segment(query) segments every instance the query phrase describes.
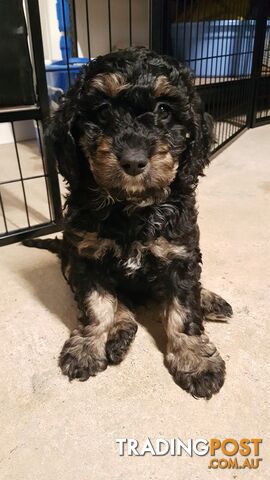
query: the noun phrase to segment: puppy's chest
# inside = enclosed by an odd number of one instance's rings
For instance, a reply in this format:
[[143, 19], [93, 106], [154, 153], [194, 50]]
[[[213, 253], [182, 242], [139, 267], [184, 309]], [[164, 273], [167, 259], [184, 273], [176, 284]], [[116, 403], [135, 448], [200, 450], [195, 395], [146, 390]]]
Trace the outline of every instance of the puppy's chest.
[[113, 268], [118, 267], [126, 277], [131, 277], [143, 269], [154, 267], [157, 261], [165, 266], [169, 264], [175, 259], [185, 259], [189, 256], [186, 247], [175, 242], [170, 242], [162, 236], [160, 236], [153, 240], [146, 242], [134, 241], [124, 245], [112, 239], [100, 237], [97, 232], [77, 232], [72, 237], [72, 242], [76, 249], [79, 256], [100, 262], [105, 264], [112, 264]]

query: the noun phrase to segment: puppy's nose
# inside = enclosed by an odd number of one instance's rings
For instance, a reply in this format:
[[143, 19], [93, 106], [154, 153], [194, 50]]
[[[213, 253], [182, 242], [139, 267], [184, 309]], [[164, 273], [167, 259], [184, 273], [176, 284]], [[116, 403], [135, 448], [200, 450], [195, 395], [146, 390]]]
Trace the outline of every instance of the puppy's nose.
[[144, 150], [132, 149], [126, 149], [122, 154], [120, 158], [120, 164], [124, 171], [128, 174], [134, 176], [138, 175], [143, 172], [148, 162], [147, 154]]

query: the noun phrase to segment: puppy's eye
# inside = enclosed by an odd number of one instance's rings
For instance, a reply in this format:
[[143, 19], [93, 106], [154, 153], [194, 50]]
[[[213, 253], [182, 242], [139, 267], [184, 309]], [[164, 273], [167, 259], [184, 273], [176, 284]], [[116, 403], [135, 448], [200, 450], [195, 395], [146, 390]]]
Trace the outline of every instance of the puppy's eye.
[[98, 109], [96, 113], [97, 113], [97, 117], [98, 119], [101, 123], [105, 123], [109, 121], [111, 117], [111, 108], [109, 104], [102, 104]]
[[157, 105], [156, 110], [158, 114], [160, 119], [163, 120], [168, 120], [171, 116], [171, 109], [169, 105], [162, 103], [161, 103]]

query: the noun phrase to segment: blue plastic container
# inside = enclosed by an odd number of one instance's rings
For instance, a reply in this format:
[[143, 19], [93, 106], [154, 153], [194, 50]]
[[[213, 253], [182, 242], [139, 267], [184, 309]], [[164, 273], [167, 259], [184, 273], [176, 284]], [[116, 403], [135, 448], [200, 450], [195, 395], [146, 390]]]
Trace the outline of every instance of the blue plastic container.
[[56, 7], [58, 23], [58, 27], [60, 32], [68, 32], [70, 29], [70, 14], [69, 1], [67, 0], [57, 0], [56, 3]]
[[215, 21], [193, 22], [182, 23], [182, 22], [172, 24], [171, 29], [172, 50], [174, 55], [182, 61], [188, 64], [198, 77], [230, 77], [250, 75], [252, 64], [252, 54], [254, 42], [255, 30], [255, 21], [251, 20], [217, 20]]
[[49, 94], [51, 101], [57, 101], [58, 97], [72, 85], [76, 79], [83, 65], [89, 63], [89, 58], [83, 58], [71, 57], [70, 19], [69, 4], [68, 0], [57, 0], [56, 7], [58, 22], [58, 27], [61, 34], [60, 39], [60, 47], [62, 60], [56, 61], [52, 61], [52, 63], [46, 66], [46, 75]]
[[[89, 58], [78, 58], [74, 57], [69, 59], [69, 73], [67, 63], [63, 60], [57, 61], [53, 61], [52, 64], [46, 66], [46, 74], [48, 87], [59, 89], [65, 92], [69, 87], [76, 79], [83, 65], [89, 63]], [[70, 73], [70, 85], [69, 83], [69, 75]]]

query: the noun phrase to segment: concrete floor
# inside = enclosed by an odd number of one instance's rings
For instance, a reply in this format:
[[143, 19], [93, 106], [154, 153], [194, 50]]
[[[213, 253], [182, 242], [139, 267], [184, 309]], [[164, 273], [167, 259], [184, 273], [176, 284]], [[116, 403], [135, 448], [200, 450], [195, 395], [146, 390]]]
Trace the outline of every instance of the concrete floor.
[[[56, 258], [49, 253], [14, 245], [1, 248], [0, 296], [1, 324], [1, 411], [0, 476], [2, 480], [118, 480], [122, 479], [137, 480], [227, 479], [268, 480], [270, 471], [269, 440], [269, 339], [270, 327], [268, 322], [269, 302], [270, 166], [270, 129], [267, 125], [245, 133], [214, 160], [205, 178], [201, 182], [199, 196], [201, 243], [204, 259], [203, 279], [205, 286], [223, 295], [234, 307], [235, 317], [227, 324], [207, 323], [207, 331], [220, 350], [227, 363], [227, 378], [222, 391], [210, 401], [196, 400], [175, 385], [163, 364], [164, 337], [161, 325], [153, 320], [144, 318], [131, 352], [120, 366], [111, 368], [85, 383], [70, 383], [61, 374], [57, 365], [57, 356], [75, 320], [75, 310], [70, 291], [62, 278]], [[263, 459], [259, 470], [208, 470], [209, 456], [153, 457], [148, 454], [138, 457], [119, 457], [115, 439], [127, 437], [139, 440], [180, 437], [184, 442], [191, 438], [264, 438], [260, 455]]]
[[[38, 144], [36, 140], [28, 140], [16, 143], [20, 160], [21, 171], [24, 178], [37, 177], [24, 182], [25, 193], [27, 198], [28, 210], [30, 225], [33, 226], [37, 224], [50, 222], [45, 180], [41, 175], [44, 175], [42, 161]], [[21, 228], [27, 228], [27, 219], [24, 206], [24, 200], [21, 182], [17, 182], [1, 185], [1, 194], [6, 214], [6, 218], [7, 226], [9, 231]], [[1, 182], [6, 182], [16, 179], [20, 180], [20, 174], [17, 160], [15, 147], [13, 143], [0, 144], [0, 178]], [[0, 213], [0, 232], [4, 232], [5, 229], [2, 215]]]

